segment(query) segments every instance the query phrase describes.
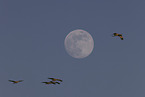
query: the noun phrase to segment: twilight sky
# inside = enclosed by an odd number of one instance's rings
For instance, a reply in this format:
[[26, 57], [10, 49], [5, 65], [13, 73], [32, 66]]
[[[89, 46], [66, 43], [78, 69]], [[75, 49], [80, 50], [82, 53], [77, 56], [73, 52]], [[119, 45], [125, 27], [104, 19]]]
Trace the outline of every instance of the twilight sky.
[[[145, 97], [145, 0], [0, 0], [0, 75], [1, 79], [0, 86], [0, 97]], [[76, 59], [68, 55], [64, 47], [64, 40], [68, 33], [77, 29], [81, 29], [85, 30], [91, 34], [94, 40], [94, 49], [90, 56], [83, 59]], [[49, 81], [47, 77], [53, 77], [62, 79], [64, 81], [59, 85], [46, 85], [40, 82]], [[123, 41], [116, 37], [112, 37], [112, 32], [117, 32], [123, 34], [124, 39]], [[24, 80], [24, 82], [15, 85], [7, 81], [10, 79], [13, 80]]]

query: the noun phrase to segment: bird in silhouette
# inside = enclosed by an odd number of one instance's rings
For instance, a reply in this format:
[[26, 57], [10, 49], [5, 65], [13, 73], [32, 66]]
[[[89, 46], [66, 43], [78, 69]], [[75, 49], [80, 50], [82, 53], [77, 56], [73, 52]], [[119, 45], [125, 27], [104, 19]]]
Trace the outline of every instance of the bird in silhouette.
[[43, 82], [41, 83], [50, 84], [57, 84], [55, 83], [59, 84], [61, 83], [57, 82], [49, 81], [51, 82]]
[[24, 80], [13, 81], [15, 80], [7, 80], [14, 83], [12, 84], [15, 84], [23, 81]]
[[113, 34], [113, 38], [115, 36], [119, 36], [122, 41], [123, 39], [123, 38], [122, 34], [114, 33]]
[[51, 78], [47, 78], [50, 79], [53, 81], [61, 81], [62, 83], [62, 80], [61, 79]]

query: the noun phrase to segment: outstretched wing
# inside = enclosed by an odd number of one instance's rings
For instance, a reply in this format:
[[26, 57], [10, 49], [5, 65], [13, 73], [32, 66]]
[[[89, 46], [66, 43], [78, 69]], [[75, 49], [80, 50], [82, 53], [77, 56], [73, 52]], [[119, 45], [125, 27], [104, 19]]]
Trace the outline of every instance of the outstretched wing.
[[10, 80], [7, 81], [14, 82], [16, 81]]
[[46, 82], [41, 82], [44, 83], [48, 83]]
[[55, 78], [49, 78], [47, 79], [52, 79], [53, 80]]
[[123, 39], [122, 34], [121, 36], [119, 36], [122, 41]]
[[60, 84], [59, 82], [55, 82], [55, 83]]
[[22, 82], [24, 80], [20, 80], [17, 82]]
[[57, 80], [62, 82], [62, 80], [61, 79], [57, 79]]

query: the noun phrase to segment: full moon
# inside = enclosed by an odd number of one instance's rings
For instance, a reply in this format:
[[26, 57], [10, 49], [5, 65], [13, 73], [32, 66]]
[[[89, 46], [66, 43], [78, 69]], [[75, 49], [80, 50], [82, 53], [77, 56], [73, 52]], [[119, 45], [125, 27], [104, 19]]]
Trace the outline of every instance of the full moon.
[[76, 29], [78, 30], [71, 31], [66, 37], [64, 42], [65, 48], [68, 54], [73, 57], [76, 58], [84, 58], [90, 55], [93, 50], [94, 46], [94, 41], [91, 35], [86, 31], [80, 29]]

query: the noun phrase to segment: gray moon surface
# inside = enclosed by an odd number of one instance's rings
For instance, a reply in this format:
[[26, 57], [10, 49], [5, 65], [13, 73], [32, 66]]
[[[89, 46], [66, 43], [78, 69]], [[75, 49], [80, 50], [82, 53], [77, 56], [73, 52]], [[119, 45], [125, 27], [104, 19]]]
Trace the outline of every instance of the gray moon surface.
[[76, 29], [78, 30], [71, 31], [66, 37], [64, 42], [65, 48], [68, 54], [73, 57], [76, 58], [84, 58], [90, 55], [93, 50], [94, 46], [94, 41], [91, 35], [86, 31], [80, 29]]

